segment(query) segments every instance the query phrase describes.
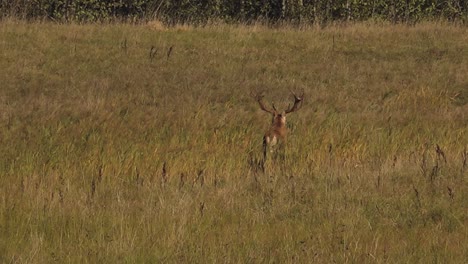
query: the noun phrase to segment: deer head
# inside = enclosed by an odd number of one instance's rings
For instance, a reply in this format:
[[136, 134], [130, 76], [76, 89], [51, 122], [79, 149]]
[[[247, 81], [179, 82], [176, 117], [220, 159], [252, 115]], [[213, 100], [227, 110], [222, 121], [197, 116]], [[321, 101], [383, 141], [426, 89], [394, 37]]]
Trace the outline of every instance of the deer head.
[[293, 92], [290, 90], [291, 93], [294, 97], [294, 102], [292, 106], [290, 104], [289, 106], [286, 110], [282, 111], [278, 111], [275, 106], [276, 105], [272, 104], [272, 108], [269, 108], [264, 104], [263, 99], [264, 96], [263, 93], [252, 94], [253, 98], [257, 101], [261, 109], [266, 112], [271, 114], [272, 116], [272, 125], [283, 126], [285, 126], [286, 122], [286, 115], [290, 113], [294, 112], [300, 109], [302, 106], [304, 96], [303, 92], [302, 95], [298, 96]]

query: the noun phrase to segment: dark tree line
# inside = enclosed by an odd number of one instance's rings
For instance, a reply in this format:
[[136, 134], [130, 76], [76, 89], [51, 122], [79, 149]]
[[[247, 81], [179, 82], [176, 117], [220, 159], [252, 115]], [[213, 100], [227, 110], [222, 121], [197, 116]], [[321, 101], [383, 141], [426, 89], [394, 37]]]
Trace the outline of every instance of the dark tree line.
[[273, 23], [284, 21], [292, 23], [325, 23], [333, 21], [360, 21], [372, 19], [396, 22], [415, 22], [425, 19], [437, 19], [456, 20], [464, 22], [468, 21], [468, 0], [462, 0], [323, 0], [0, 0], [0, 14], [4, 17], [12, 16], [27, 19], [48, 19], [62, 22], [71, 21], [104, 21], [113, 19], [138, 21], [157, 18], [169, 24], [182, 23], [203, 24], [210, 21], [219, 20], [229, 22], [248, 22], [260, 20]]

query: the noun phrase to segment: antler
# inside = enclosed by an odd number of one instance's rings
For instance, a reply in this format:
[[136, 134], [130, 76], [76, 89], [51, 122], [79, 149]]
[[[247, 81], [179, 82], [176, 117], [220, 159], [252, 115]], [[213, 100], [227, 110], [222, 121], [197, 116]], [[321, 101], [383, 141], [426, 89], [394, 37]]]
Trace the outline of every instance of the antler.
[[273, 110], [268, 109], [264, 104], [262, 100], [264, 96], [262, 93], [258, 93], [254, 94], [252, 91], [251, 95], [259, 104], [261, 109], [266, 112], [273, 114], [277, 111], [274, 106], [273, 104]]
[[298, 110], [302, 107], [302, 103], [304, 98], [304, 93], [303, 91], [301, 96], [297, 96], [291, 89], [290, 91], [294, 97], [294, 105], [286, 110], [285, 112], [286, 114], [297, 111]]

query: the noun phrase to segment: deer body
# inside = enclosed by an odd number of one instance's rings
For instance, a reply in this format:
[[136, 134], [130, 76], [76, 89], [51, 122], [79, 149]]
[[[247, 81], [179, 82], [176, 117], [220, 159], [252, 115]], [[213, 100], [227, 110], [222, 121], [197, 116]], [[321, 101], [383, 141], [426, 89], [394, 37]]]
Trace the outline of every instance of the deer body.
[[276, 145], [280, 142], [285, 143], [287, 135], [286, 120], [285, 116], [279, 115], [273, 117], [272, 124], [268, 131], [265, 134], [263, 138], [263, 154], [264, 160], [266, 159], [267, 151], [268, 147], [271, 147]]
[[265, 134], [263, 138], [263, 157], [266, 161], [267, 151], [268, 147], [271, 147], [281, 142], [285, 145], [287, 138], [287, 133], [288, 131], [286, 125], [286, 115], [292, 112], [299, 110], [302, 105], [304, 93], [299, 97], [293, 93], [294, 97], [294, 105], [286, 110], [282, 112], [277, 111], [277, 110], [273, 104], [271, 109], [267, 108], [262, 101], [263, 95], [258, 94], [253, 96], [259, 104], [261, 109], [266, 112], [272, 114], [272, 121], [271, 125], [269, 129]]
[[264, 137], [264, 141], [268, 143], [266, 144], [274, 145], [278, 143], [279, 140], [284, 141], [286, 138], [287, 134], [286, 123], [286, 119], [285, 115], [281, 114], [278, 114], [272, 118], [272, 122], [271, 126], [265, 134]]

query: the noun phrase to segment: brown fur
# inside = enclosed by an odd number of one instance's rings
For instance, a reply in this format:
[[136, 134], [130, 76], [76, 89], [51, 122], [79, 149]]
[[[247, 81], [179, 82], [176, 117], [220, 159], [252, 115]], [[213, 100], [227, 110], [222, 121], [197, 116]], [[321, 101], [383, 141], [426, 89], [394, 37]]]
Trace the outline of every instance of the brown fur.
[[271, 127], [269, 129], [265, 134], [263, 140], [263, 151], [264, 159], [266, 159], [267, 151], [268, 146], [272, 146], [280, 143], [285, 144], [287, 137], [286, 116], [284, 112], [279, 114], [278, 113], [274, 113], [273, 115]]
[[284, 145], [286, 143], [288, 131], [286, 125], [286, 114], [299, 110], [302, 105], [304, 93], [299, 97], [293, 93], [294, 97], [294, 105], [286, 110], [282, 112], [278, 112], [273, 104], [273, 109], [267, 108], [262, 101], [263, 95], [258, 94], [253, 96], [259, 104], [261, 109], [271, 114], [272, 114], [272, 123], [269, 129], [265, 134], [263, 138], [263, 156], [265, 161], [266, 159], [268, 146], [272, 146], [280, 143]]

